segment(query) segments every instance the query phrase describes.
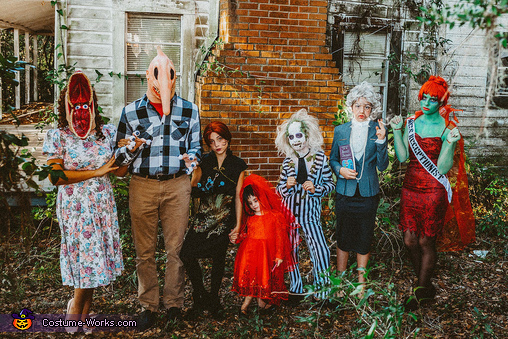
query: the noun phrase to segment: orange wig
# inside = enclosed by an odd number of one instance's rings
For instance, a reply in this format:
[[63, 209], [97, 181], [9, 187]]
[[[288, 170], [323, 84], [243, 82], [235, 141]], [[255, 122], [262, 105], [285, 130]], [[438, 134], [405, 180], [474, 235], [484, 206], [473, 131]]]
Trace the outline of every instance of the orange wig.
[[422, 100], [424, 94], [430, 95], [430, 96], [438, 98], [441, 107], [447, 104], [448, 99], [450, 95], [447, 82], [441, 77], [437, 76], [430, 76], [429, 80], [423, 84], [420, 90], [418, 97], [419, 100]]

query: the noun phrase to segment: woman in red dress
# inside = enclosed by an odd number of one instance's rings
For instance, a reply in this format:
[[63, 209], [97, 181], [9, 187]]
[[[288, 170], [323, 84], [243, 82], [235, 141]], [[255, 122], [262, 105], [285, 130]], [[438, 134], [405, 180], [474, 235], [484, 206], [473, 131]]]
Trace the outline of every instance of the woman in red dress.
[[[456, 184], [452, 187], [446, 175], [454, 165], [454, 154], [457, 142], [462, 138], [454, 123], [449, 120], [449, 114], [451, 110], [446, 104], [449, 97], [448, 85], [444, 79], [440, 77], [431, 76], [427, 82], [421, 87], [419, 95], [420, 105], [422, 110], [407, 119], [404, 135], [402, 135], [403, 122], [400, 116], [394, 117], [390, 122], [394, 132], [395, 151], [399, 161], [405, 162], [409, 157], [410, 161], [407, 169], [401, 195], [400, 222], [400, 228], [404, 233], [404, 242], [409, 252], [418, 280], [414, 298], [410, 297], [405, 304], [406, 309], [415, 310], [423, 300], [432, 300], [437, 292], [431, 282], [437, 258], [436, 239], [441, 237], [449, 205], [456, 192]], [[472, 239], [463, 237], [464, 244]]]
[[232, 237], [232, 241], [236, 240], [240, 245], [235, 260], [233, 290], [246, 298], [241, 308], [241, 313], [245, 315], [248, 307], [253, 298], [257, 298], [260, 309], [268, 309], [272, 304], [278, 305], [281, 299], [287, 300], [288, 292], [284, 280], [284, 273], [294, 266], [291, 257], [291, 247], [289, 239], [289, 231], [294, 218], [284, 206], [271, 185], [263, 177], [253, 174], [245, 179], [241, 194], [243, 212], [242, 221], [242, 228], [238, 236]]

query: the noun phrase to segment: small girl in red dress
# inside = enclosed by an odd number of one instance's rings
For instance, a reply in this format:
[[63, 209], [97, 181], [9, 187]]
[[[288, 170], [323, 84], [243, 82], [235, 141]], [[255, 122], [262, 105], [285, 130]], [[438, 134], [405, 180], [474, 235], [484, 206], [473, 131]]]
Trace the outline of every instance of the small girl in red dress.
[[241, 197], [243, 213], [242, 218], [242, 227], [239, 234], [230, 240], [240, 244], [235, 260], [233, 290], [246, 298], [241, 308], [241, 313], [247, 314], [247, 309], [253, 298], [257, 298], [260, 309], [267, 309], [272, 305], [279, 305], [281, 299], [287, 300], [288, 291], [284, 281], [284, 273], [295, 265], [291, 258], [291, 247], [288, 235], [295, 217], [286, 209], [270, 184], [263, 177], [253, 174], [245, 178], [241, 193]]

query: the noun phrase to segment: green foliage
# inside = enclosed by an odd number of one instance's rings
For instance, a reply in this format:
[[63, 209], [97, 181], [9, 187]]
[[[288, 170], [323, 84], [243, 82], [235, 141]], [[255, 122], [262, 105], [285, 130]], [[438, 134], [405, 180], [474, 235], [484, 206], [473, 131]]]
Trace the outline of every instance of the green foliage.
[[[440, 1], [436, 1], [432, 2], [430, 8], [420, 7], [423, 16], [416, 18], [428, 26], [442, 25], [446, 25], [451, 29], [456, 25], [460, 26], [469, 25], [470, 27], [485, 30], [489, 30], [495, 27], [497, 19], [502, 15], [508, 12], [508, 0], [461, 0], [452, 5], [448, 4], [444, 4]], [[498, 37], [502, 42], [503, 46], [507, 47], [507, 39], [506, 35], [499, 35]]]
[[336, 120], [331, 123], [336, 126], [341, 125], [348, 122], [350, 120], [347, 111], [345, 100], [343, 100], [343, 99], [339, 101], [338, 106], [338, 110], [336, 114], [334, 114], [335, 119]]
[[497, 174], [491, 169], [494, 167], [487, 163], [480, 164], [470, 164], [468, 174], [469, 172], [470, 197], [476, 222], [477, 233], [482, 235], [491, 236], [495, 236], [508, 239], [508, 177]]

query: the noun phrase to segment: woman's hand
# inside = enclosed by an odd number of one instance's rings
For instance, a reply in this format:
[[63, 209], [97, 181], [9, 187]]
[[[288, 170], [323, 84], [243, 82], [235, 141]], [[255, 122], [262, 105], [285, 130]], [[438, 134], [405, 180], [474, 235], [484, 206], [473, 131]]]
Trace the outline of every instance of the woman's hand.
[[283, 260], [284, 259], [276, 258], [275, 261], [275, 267], [278, 267], [282, 264]]
[[403, 125], [403, 120], [401, 116], [399, 114], [398, 116], [394, 116], [390, 121], [390, 126], [391, 126], [393, 130], [401, 130]]
[[292, 176], [290, 177], [288, 177], [286, 184], [287, 188], [290, 189], [294, 186], [296, 185], [296, 178]]
[[96, 177], [100, 177], [110, 172], [117, 170], [120, 167], [115, 165], [115, 156], [113, 156], [109, 161], [98, 169], [97, 168], [94, 172], [94, 176]]
[[120, 139], [117, 144], [118, 148], [119, 148], [129, 145], [130, 141], [127, 139]]
[[461, 136], [459, 131], [457, 127], [455, 127], [449, 132], [446, 138], [447, 142], [450, 143], [454, 143], [460, 140]]
[[341, 167], [339, 171], [339, 174], [343, 176], [346, 180], [356, 179], [358, 173], [355, 170], [344, 167]]
[[382, 140], [385, 138], [386, 132], [385, 125], [382, 119], [378, 119], [379, 128], [377, 125], [376, 128], [376, 134], [378, 138], [378, 140]]
[[236, 226], [229, 234], [229, 238], [231, 243], [235, 244], [238, 237], [239, 231], [239, 226]]
[[313, 195], [315, 192], [315, 187], [312, 181], [308, 180], [304, 182], [302, 186], [303, 189], [312, 193]]

